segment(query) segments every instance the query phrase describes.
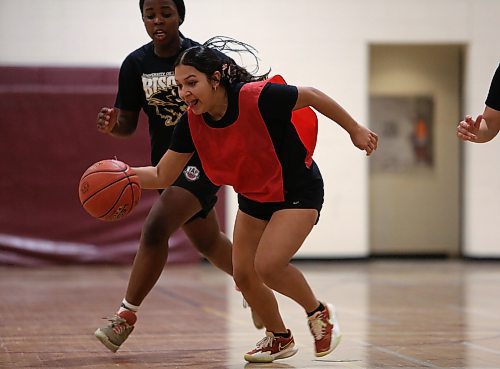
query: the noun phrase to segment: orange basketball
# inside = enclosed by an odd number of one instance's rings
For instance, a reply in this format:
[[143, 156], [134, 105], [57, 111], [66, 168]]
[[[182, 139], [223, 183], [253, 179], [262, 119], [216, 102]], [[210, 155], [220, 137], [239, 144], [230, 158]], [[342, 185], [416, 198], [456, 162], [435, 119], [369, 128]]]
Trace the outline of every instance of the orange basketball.
[[85, 210], [92, 216], [101, 220], [112, 221], [122, 219], [130, 213], [140, 200], [141, 190], [138, 178], [127, 164], [117, 160], [102, 160], [92, 165], [85, 171], [80, 180], [79, 189], [79, 195], [80, 201]]

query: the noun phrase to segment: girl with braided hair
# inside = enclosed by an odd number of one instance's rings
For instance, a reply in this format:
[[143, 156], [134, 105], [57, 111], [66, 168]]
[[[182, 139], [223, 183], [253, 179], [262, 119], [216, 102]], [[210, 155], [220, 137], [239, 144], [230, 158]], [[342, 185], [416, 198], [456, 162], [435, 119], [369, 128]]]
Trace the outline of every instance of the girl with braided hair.
[[252, 362], [268, 362], [292, 356], [297, 352], [292, 334], [283, 321], [273, 291], [279, 292], [295, 301], [304, 309], [314, 341], [316, 357], [327, 355], [335, 349], [341, 337], [333, 306], [317, 298], [301, 272], [289, 262], [319, 219], [324, 193], [322, 176], [312, 157], [317, 136], [317, 118], [310, 106], [337, 123], [348, 133], [354, 146], [370, 155], [377, 148], [378, 138], [376, 134], [358, 123], [335, 101], [315, 88], [286, 85], [279, 76], [268, 81], [267, 75], [257, 76], [247, 71], [220, 51], [247, 51], [254, 55], [252, 47], [228, 38], [216, 38], [201, 46], [194, 46], [181, 53], [175, 64], [175, 76], [180, 96], [189, 107], [176, 126], [170, 147], [157, 165], [133, 169], [139, 177], [142, 188], [153, 189], [168, 187], [195, 153], [199, 155], [203, 167], [208, 177], [217, 185], [231, 185], [238, 194], [239, 207], [234, 228], [233, 251], [233, 274], [236, 284], [248, 302], [262, 319], [266, 330], [266, 336], [244, 355], [245, 360]]

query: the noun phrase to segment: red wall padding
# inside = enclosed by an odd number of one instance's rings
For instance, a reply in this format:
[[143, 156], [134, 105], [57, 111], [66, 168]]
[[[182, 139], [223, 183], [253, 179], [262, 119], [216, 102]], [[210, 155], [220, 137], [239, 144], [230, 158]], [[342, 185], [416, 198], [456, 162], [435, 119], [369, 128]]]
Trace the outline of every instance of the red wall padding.
[[[99, 133], [96, 129], [96, 116], [101, 106], [113, 106], [118, 69], [0, 67], [0, 158], [1, 162], [0, 197], [0, 264], [23, 265], [69, 264], [76, 263], [131, 263], [137, 249], [142, 223], [157, 195], [156, 191], [143, 191], [141, 201], [129, 217], [117, 222], [106, 222], [93, 219], [81, 207], [78, 196], [79, 179], [87, 167], [98, 160], [116, 157], [132, 165], [149, 165], [149, 140], [145, 118], [140, 122], [137, 133], [129, 139], [118, 139]], [[182, 232], [177, 232], [170, 243], [169, 262], [190, 262], [199, 260], [199, 256]]]

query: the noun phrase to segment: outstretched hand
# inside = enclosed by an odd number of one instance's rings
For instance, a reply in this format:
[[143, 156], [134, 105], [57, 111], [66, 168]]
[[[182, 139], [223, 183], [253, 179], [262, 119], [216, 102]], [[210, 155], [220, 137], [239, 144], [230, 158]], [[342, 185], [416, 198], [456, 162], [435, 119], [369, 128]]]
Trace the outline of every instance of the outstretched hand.
[[109, 134], [113, 129], [117, 122], [117, 111], [113, 108], [103, 107], [98, 114], [97, 119], [97, 128], [100, 132]]
[[480, 125], [483, 119], [483, 115], [479, 115], [475, 120], [468, 114], [459, 124], [457, 127], [457, 131], [456, 133], [458, 138], [464, 141], [474, 141], [477, 139], [477, 135], [479, 131]]
[[355, 131], [350, 134], [352, 142], [358, 149], [366, 151], [367, 156], [371, 155], [377, 148], [378, 144], [378, 136], [373, 132], [367, 128], [363, 126], [359, 126]]

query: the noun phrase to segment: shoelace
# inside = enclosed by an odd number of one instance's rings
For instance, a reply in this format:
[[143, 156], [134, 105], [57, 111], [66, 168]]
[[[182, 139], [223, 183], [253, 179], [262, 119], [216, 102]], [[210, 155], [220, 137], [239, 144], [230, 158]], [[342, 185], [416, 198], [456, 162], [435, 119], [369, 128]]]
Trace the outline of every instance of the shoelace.
[[266, 336], [256, 344], [256, 348], [260, 350], [267, 347], [272, 347], [275, 337], [273, 336]]
[[128, 325], [127, 321], [123, 318], [117, 315], [116, 315], [111, 318], [104, 318], [106, 319], [110, 322], [110, 326], [116, 334], [120, 334], [121, 333], [125, 330]]
[[325, 334], [325, 330], [326, 324], [323, 319], [323, 314], [319, 313], [317, 317], [311, 320], [309, 320], [310, 328], [312, 332], [315, 339], [316, 340], [321, 340]]

